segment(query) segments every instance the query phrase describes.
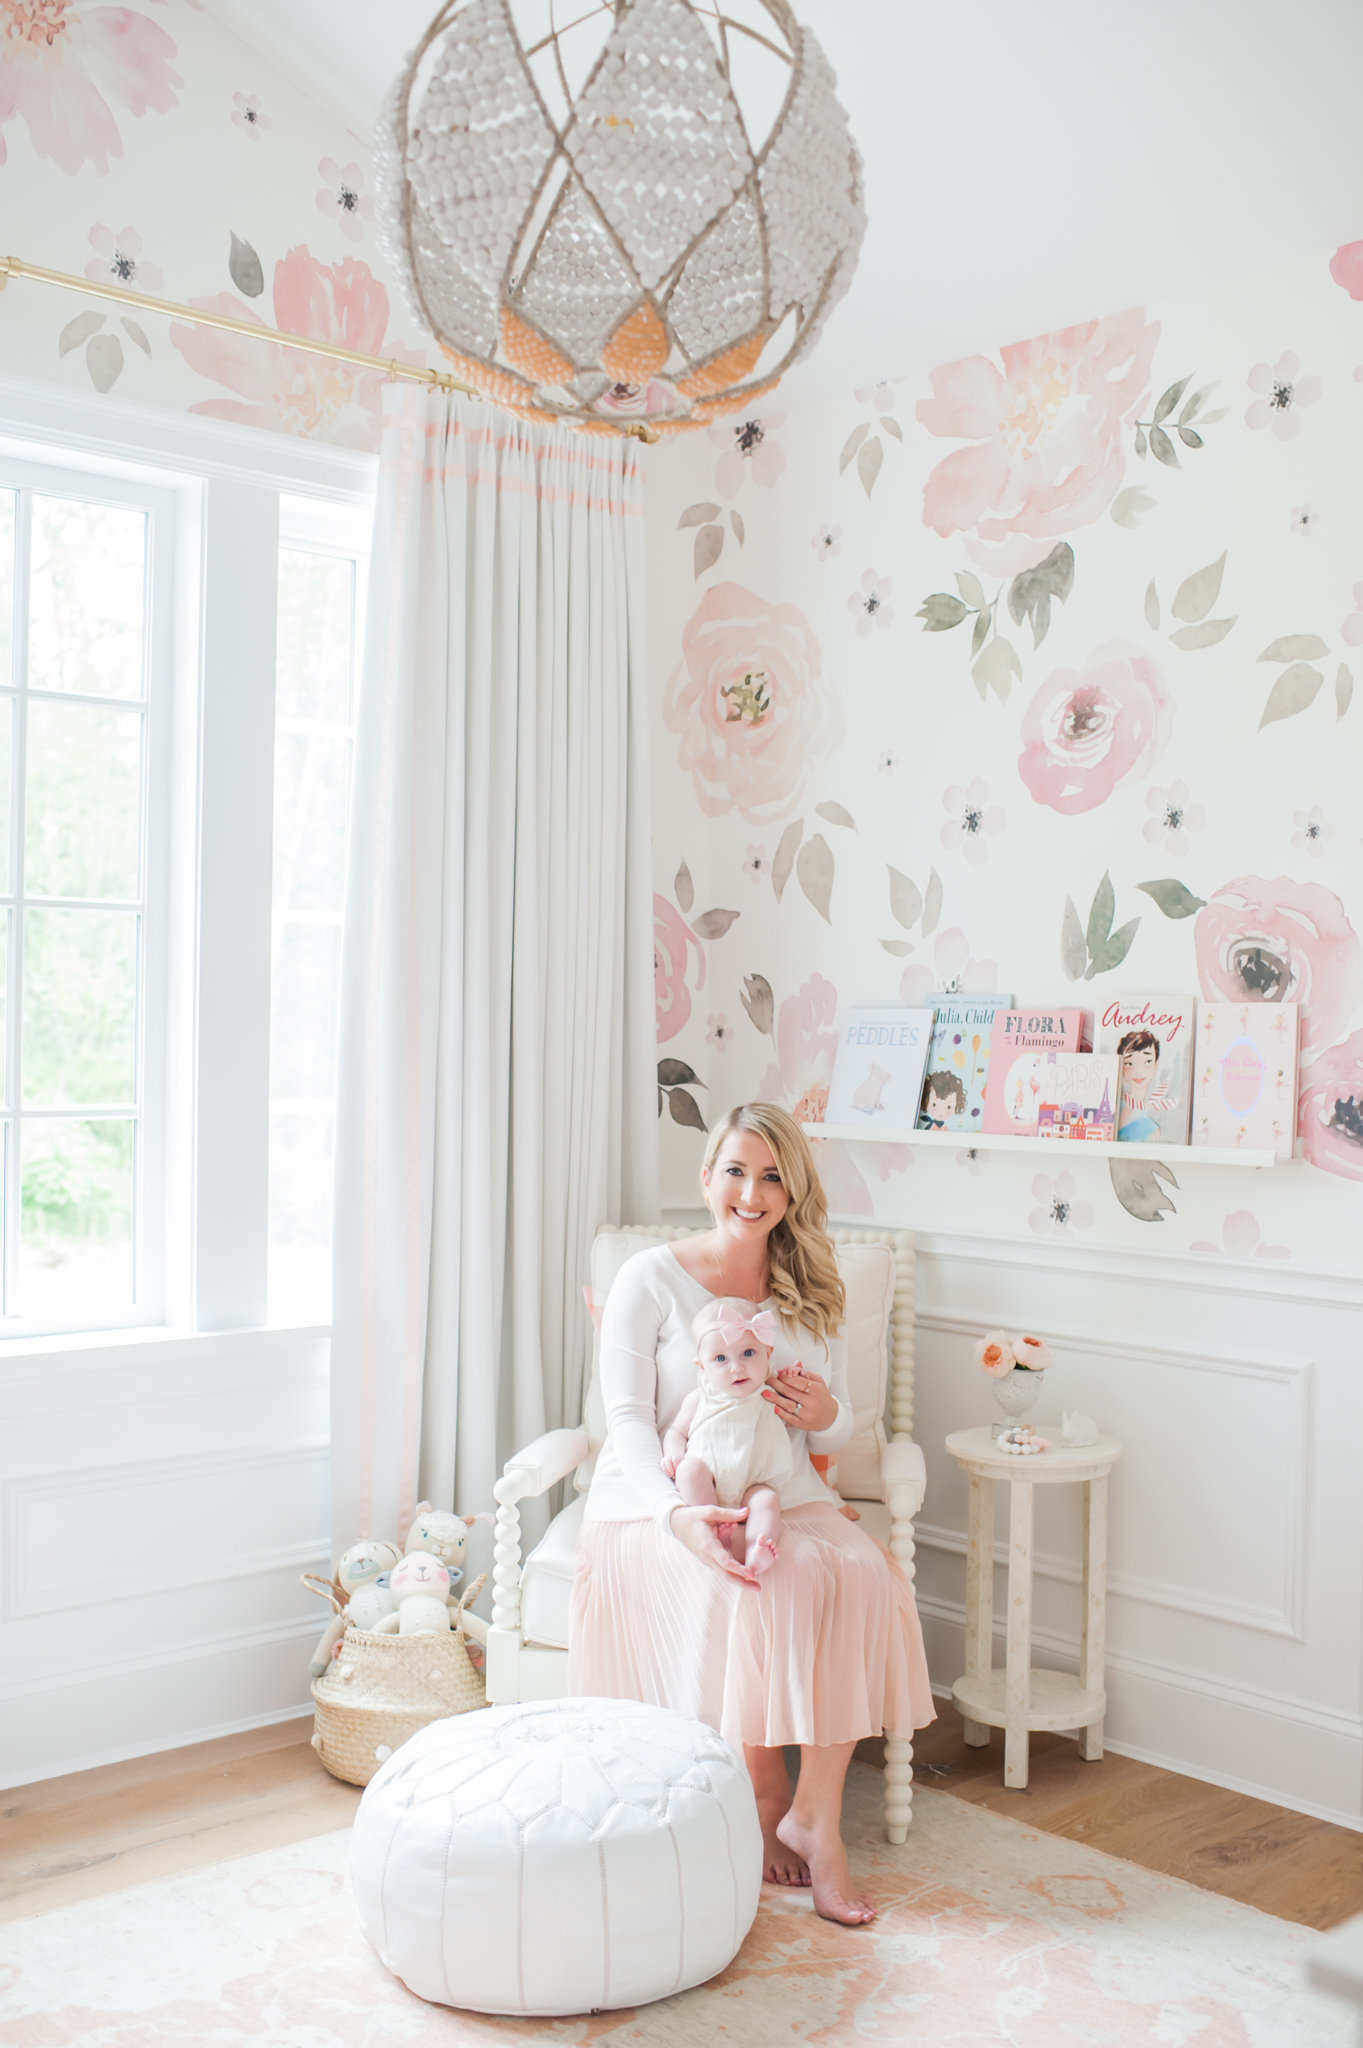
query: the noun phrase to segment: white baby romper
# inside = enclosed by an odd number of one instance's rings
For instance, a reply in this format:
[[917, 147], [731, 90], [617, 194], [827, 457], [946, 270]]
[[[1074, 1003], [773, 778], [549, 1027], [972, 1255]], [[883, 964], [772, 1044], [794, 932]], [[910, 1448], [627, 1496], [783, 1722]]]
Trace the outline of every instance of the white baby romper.
[[698, 1407], [688, 1436], [687, 1455], [698, 1457], [714, 1477], [718, 1503], [733, 1507], [740, 1505], [747, 1490], [760, 1482], [776, 1486], [793, 1473], [794, 1465], [786, 1427], [759, 1392], [718, 1396], [702, 1384]]

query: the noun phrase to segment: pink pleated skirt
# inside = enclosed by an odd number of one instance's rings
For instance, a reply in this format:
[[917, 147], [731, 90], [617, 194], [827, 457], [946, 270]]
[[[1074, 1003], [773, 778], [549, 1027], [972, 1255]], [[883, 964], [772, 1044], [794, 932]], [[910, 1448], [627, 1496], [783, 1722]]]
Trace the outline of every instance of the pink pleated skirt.
[[705, 1565], [655, 1521], [584, 1521], [580, 1531], [570, 1620], [569, 1691], [579, 1695], [628, 1698], [671, 1708], [716, 1728], [732, 1744], [763, 1746], [838, 1744], [885, 1732], [906, 1735], [935, 1719], [919, 1620], [910, 1585], [896, 1563], [870, 1537], [824, 1502], [786, 1511], [778, 1560], [756, 1588]]

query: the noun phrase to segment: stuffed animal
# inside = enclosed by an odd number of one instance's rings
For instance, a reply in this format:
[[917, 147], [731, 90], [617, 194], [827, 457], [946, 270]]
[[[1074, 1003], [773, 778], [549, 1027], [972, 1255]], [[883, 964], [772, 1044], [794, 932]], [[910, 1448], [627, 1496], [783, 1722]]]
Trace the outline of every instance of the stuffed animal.
[[439, 1560], [451, 1574], [451, 1582], [456, 1584], [463, 1575], [462, 1569], [467, 1545], [468, 1523], [453, 1513], [432, 1509], [430, 1502], [420, 1502], [417, 1506], [405, 1546], [408, 1555], [420, 1550]]
[[[401, 1554], [394, 1543], [378, 1539], [364, 1539], [345, 1552], [338, 1565], [335, 1579], [328, 1586], [305, 1575], [304, 1582], [316, 1590], [324, 1590], [332, 1602], [334, 1614], [318, 1642], [309, 1665], [309, 1676], [316, 1679], [327, 1669], [342, 1638], [349, 1614], [349, 1602], [358, 1591], [371, 1585], [399, 1564]], [[391, 1611], [393, 1603], [390, 1595], [386, 1611]]]
[[391, 1571], [386, 1571], [370, 1584], [357, 1588], [344, 1611], [344, 1619], [347, 1626], [366, 1631], [376, 1630], [380, 1620], [396, 1610], [396, 1601], [391, 1588]]
[[427, 1551], [409, 1551], [395, 1567], [391, 1576], [391, 1590], [397, 1605], [396, 1611], [380, 1618], [375, 1632], [407, 1635], [431, 1633], [444, 1635], [451, 1625], [447, 1599], [450, 1583], [450, 1572], [439, 1558]]

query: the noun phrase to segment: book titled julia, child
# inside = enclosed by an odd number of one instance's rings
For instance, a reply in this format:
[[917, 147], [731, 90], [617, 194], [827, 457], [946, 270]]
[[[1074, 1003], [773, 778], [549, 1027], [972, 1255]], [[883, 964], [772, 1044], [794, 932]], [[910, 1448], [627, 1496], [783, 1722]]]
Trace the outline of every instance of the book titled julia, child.
[[934, 996], [935, 1019], [918, 1123], [919, 1130], [982, 1131], [989, 1068], [991, 1033], [995, 1016], [1013, 1001], [1009, 995], [959, 993]]
[[1041, 1063], [1047, 1053], [1077, 1053], [1084, 1049], [1085, 1016], [1081, 1009], [1039, 1007], [1029, 1010], [1010, 1009], [996, 1014], [991, 1030], [988, 1089], [985, 1098], [984, 1129], [993, 1134], [1031, 1136], [1037, 1135], [1042, 1092]]
[[1242, 1149], [1272, 1149], [1280, 1159], [1292, 1157], [1295, 1124], [1299, 1007], [1288, 1003], [1198, 1004], [1192, 1128], [1192, 1144]]
[[1112, 998], [1097, 1015], [1096, 1050], [1117, 1055], [1121, 1067], [1117, 1138], [1124, 1143], [1187, 1144], [1190, 1121], [1195, 1003], [1191, 996], [1139, 995]]

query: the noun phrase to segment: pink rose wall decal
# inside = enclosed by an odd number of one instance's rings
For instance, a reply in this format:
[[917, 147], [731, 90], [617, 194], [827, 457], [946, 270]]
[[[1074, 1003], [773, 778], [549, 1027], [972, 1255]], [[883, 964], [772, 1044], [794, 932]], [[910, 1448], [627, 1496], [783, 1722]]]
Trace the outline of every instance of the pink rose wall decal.
[[675, 1037], [686, 1026], [691, 1014], [691, 987], [688, 980], [694, 953], [695, 973], [694, 988], [698, 991], [705, 983], [706, 961], [702, 944], [678, 911], [664, 896], [654, 893], [654, 957], [657, 1042], [661, 1044]]
[[1197, 965], [1204, 998], [1230, 1002], [1295, 1002], [1302, 1005], [1300, 1044], [1303, 1062], [1310, 1060], [1342, 1032], [1363, 998], [1363, 949], [1337, 895], [1320, 884], [1296, 882], [1282, 875], [1272, 881], [1253, 875], [1237, 878], [1216, 891], [1197, 915], [1194, 931]]
[[1298, 1133], [1304, 1158], [1319, 1168], [1348, 1179], [1363, 1181], [1363, 1031], [1357, 1031], [1343, 1042], [1324, 1051], [1303, 1076], [1298, 1103]]
[[1082, 670], [1057, 669], [1039, 688], [1023, 716], [1020, 733], [1024, 748], [1017, 765], [1022, 779], [1035, 800], [1067, 816], [1089, 811], [1105, 802], [1119, 784], [1147, 771], [1161, 755], [1168, 739], [1174, 707], [1154, 658], [1133, 645], [1114, 640], [1092, 652]]
[[1330, 275], [1354, 300], [1363, 300], [1363, 241], [1356, 241], [1339, 247], [1330, 263]]
[[923, 522], [944, 537], [961, 531], [978, 536], [969, 552], [999, 574], [1011, 575], [1036, 564], [1054, 540], [1098, 519], [1111, 503], [1126, 470], [1123, 431], [1147, 387], [1159, 326], [1137, 309], [1002, 348], [999, 365], [978, 355], [933, 370], [933, 397], [918, 403], [916, 416], [931, 434], [973, 443], [946, 456], [931, 472], [924, 489]]
[[[177, 90], [185, 81], [170, 65], [178, 50], [170, 36], [147, 16], [128, 8], [86, 4], [86, 0], [5, 0], [0, 10], [0, 128], [16, 116], [25, 122], [34, 152], [73, 177], [88, 163], [99, 176], [107, 174], [110, 159], [124, 156], [115, 108], [139, 117], [150, 111], [165, 112], [178, 105]], [[0, 165], [8, 159], [4, 139], [0, 132]]]
[[844, 723], [837, 697], [820, 673], [821, 651], [803, 613], [792, 604], [772, 604], [735, 583], [721, 583], [706, 592], [683, 632], [682, 661], [667, 684], [663, 702], [664, 725], [679, 739], [679, 766], [692, 777], [696, 802], [709, 817], [733, 812], [760, 823], [789, 814], [798, 804], [810, 767], [824, 764], [844, 739]]
[[[191, 406], [192, 412], [251, 425], [322, 438], [364, 450], [378, 447], [384, 374], [236, 335], [179, 323], [170, 326], [171, 340], [192, 368], [238, 394], [236, 398], [207, 400]], [[385, 340], [389, 317], [389, 293], [364, 262], [350, 257], [334, 265], [323, 264], [300, 244], [276, 264], [273, 283], [274, 323], [283, 330], [410, 362], [421, 358]], [[193, 306], [255, 322], [259, 316], [232, 294], [192, 300]]]

